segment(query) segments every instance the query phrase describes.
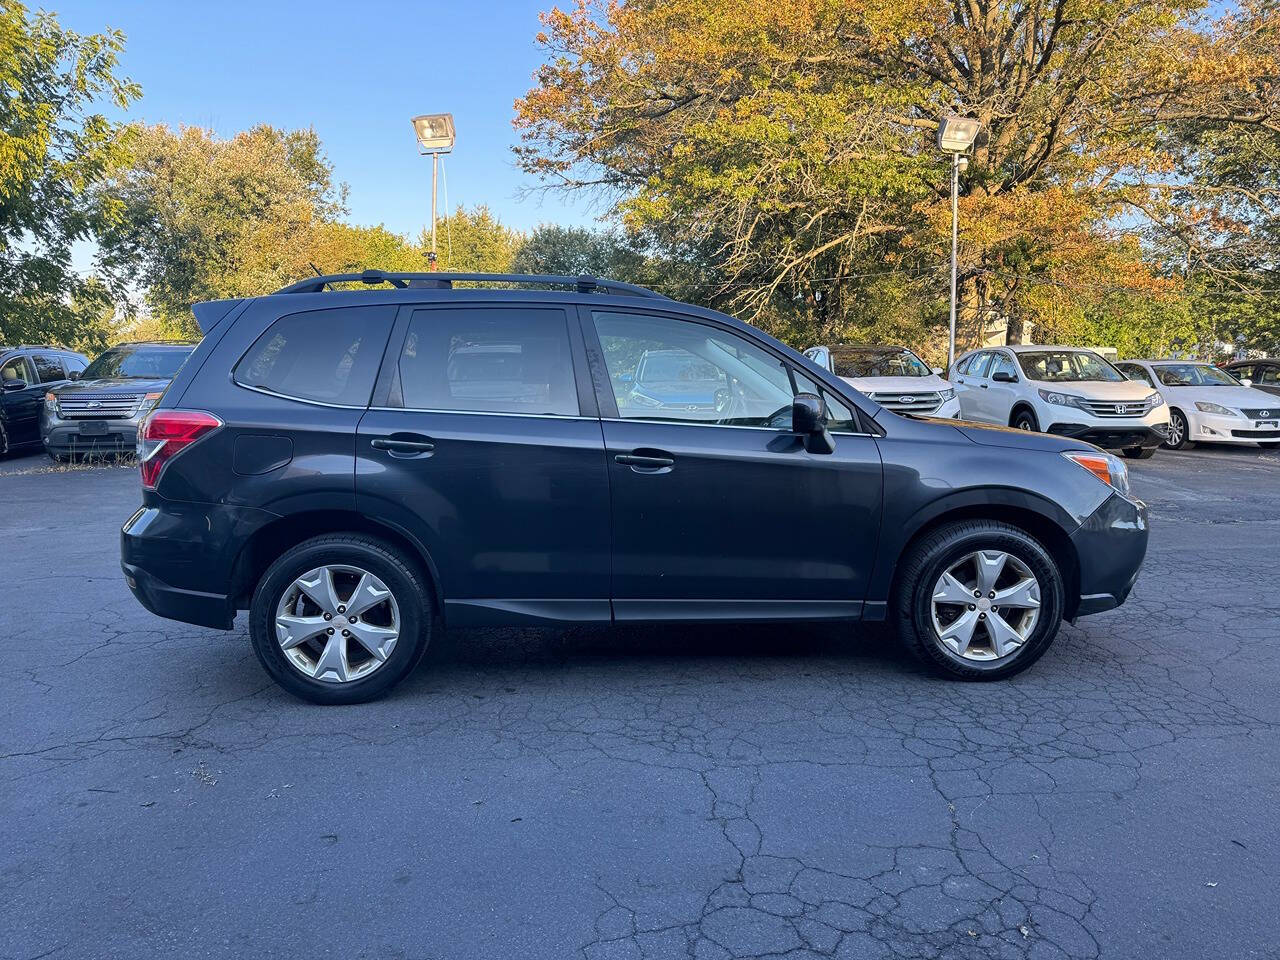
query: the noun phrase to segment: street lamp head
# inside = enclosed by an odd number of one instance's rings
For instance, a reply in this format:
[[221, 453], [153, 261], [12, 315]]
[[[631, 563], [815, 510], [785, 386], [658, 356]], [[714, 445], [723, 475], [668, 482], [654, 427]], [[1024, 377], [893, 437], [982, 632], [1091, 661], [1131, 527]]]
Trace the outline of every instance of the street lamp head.
[[413, 118], [412, 121], [421, 154], [450, 152], [455, 142], [455, 131], [452, 113], [421, 115]]
[[938, 126], [938, 148], [944, 152], [957, 153], [967, 152], [973, 144], [980, 130], [980, 122], [976, 119], [964, 117], [954, 114], [946, 114], [940, 118]]

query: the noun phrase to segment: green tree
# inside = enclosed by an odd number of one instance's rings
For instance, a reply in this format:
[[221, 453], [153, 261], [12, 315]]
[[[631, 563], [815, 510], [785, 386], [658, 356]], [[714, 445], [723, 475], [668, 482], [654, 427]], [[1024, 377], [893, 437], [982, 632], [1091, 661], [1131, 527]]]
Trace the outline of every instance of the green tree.
[[[509, 273], [516, 253], [524, 241], [523, 234], [504, 225], [483, 203], [469, 210], [459, 205], [452, 214], [441, 218], [437, 224], [438, 268], [443, 271]], [[428, 230], [423, 230], [418, 244], [425, 253], [419, 269], [426, 269], [425, 252], [430, 249], [430, 235]]]
[[524, 240], [514, 257], [512, 267], [515, 272], [573, 276], [586, 275], [605, 277], [628, 282], [645, 282], [645, 256], [618, 231], [601, 231], [584, 228], [542, 224], [535, 228]]
[[43, 341], [74, 343], [86, 315], [98, 315], [110, 307], [108, 287], [78, 276], [72, 269], [72, 247], [76, 242], [96, 239], [113, 221], [118, 211], [110, 199], [95, 189], [124, 158], [127, 132], [95, 109], [104, 100], [123, 110], [140, 96], [139, 86], [118, 76], [118, 57], [124, 46], [124, 35], [114, 31], [82, 36], [64, 28], [51, 13], [30, 13], [22, 3], [8, 0], [0, 4], [0, 342]]

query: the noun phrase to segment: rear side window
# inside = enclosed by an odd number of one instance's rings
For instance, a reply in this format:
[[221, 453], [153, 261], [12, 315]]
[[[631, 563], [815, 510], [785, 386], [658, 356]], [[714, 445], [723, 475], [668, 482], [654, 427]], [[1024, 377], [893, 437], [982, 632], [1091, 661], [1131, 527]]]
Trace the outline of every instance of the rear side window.
[[0, 369], [0, 380], [7, 381], [24, 381], [29, 385], [33, 384], [32, 375], [29, 371], [26, 359], [21, 356], [14, 356], [4, 361]]
[[297, 313], [280, 318], [261, 335], [236, 366], [234, 380], [241, 385], [258, 388], [293, 398], [349, 406], [367, 406], [394, 317], [394, 308], [344, 308]]
[[565, 311], [552, 308], [497, 307], [421, 309], [412, 316], [397, 368], [398, 377], [391, 396], [392, 405], [425, 410], [576, 416], [579, 410]]

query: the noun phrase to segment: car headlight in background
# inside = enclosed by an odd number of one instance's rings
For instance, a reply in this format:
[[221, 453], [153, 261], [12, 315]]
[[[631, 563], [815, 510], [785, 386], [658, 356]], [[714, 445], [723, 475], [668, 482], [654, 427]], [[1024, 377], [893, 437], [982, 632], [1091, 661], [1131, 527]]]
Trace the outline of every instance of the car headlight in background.
[[1162, 395], [1155, 391], [1146, 401], [1149, 405], [1151, 410], [1157, 408], [1163, 405], [1165, 401]]
[[1066, 451], [1062, 455], [1072, 461], [1126, 497], [1130, 495], [1128, 468], [1122, 460], [1108, 453], [1087, 451]]
[[1074, 395], [1040, 389], [1038, 392], [1041, 398], [1046, 402], [1052, 404], [1078, 408], [1090, 412], [1088, 407], [1085, 404], [1084, 398]]
[[955, 388], [946, 388], [939, 391], [939, 395], [943, 403], [947, 402], [955, 397]]
[[146, 393], [139, 404], [135, 414], [135, 419], [141, 420], [152, 409], [162, 396], [162, 392]]
[[1200, 412], [1224, 416], [1238, 416], [1235, 411], [1229, 409], [1221, 405], [1212, 402], [1196, 401], [1195, 406]]

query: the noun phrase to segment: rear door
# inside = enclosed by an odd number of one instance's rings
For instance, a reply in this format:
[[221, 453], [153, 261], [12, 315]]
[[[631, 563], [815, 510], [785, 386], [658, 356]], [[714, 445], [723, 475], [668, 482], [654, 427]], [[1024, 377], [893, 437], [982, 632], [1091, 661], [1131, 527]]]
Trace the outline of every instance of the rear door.
[[30, 358], [18, 355], [4, 362], [3, 379], [7, 381], [21, 380], [25, 386], [17, 390], [6, 390], [0, 401], [4, 403], [7, 434], [11, 444], [24, 444], [39, 440], [39, 411], [46, 388], [41, 385], [37, 374]]
[[609, 620], [609, 494], [601, 429], [586, 372], [580, 332], [564, 307], [540, 301], [436, 304], [401, 308], [373, 405], [361, 422], [357, 438], [356, 485], [358, 508], [396, 523], [423, 543], [436, 564], [449, 622], [462, 625], [528, 619]]
[[[580, 309], [601, 411], [611, 492], [614, 615], [619, 619], [854, 617], [860, 615], [879, 532], [882, 492], [881, 462], [875, 439], [861, 431], [856, 412], [833, 403], [835, 453], [813, 455], [790, 429], [792, 396], [814, 389], [812, 382], [764, 346], [721, 324], [641, 309]], [[684, 358], [690, 383], [717, 382], [712, 409], [683, 397], [671, 402], [633, 390], [634, 370], [645, 353]]]

